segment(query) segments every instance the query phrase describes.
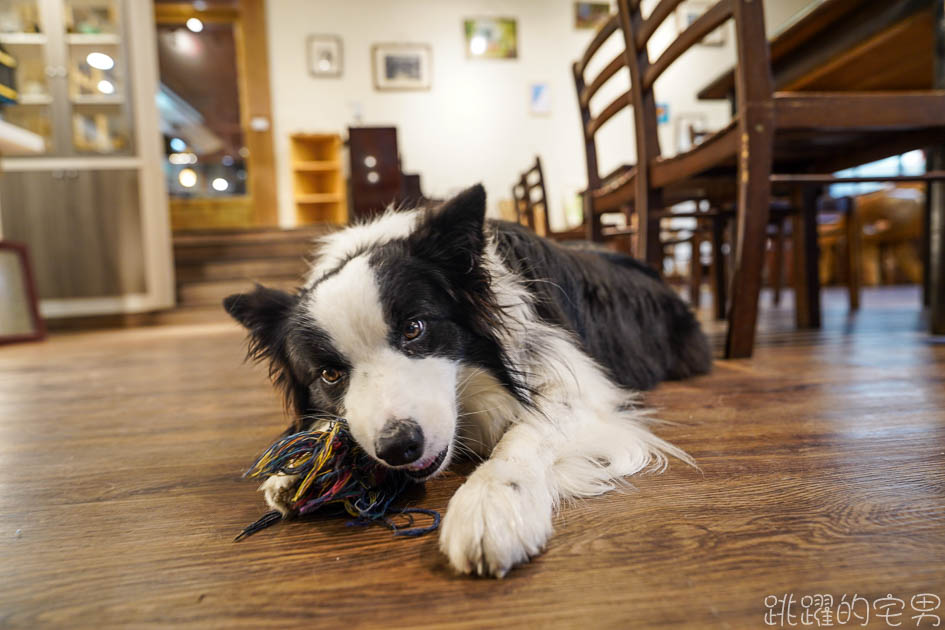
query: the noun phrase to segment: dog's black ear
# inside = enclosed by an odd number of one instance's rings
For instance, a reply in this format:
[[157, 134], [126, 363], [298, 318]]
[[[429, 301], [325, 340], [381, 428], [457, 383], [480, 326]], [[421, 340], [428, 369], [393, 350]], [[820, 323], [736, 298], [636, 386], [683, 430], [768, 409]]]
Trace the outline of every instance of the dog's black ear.
[[467, 189], [445, 203], [429, 212], [418, 228], [411, 237], [411, 249], [414, 255], [452, 268], [462, 274], [477, 266], [483, 252], [485, 240], [484, 227], [486, 208], [486, 192], [480, 183]]
[[[295, 417], [299, 418], [308, 412], [309, 401], [307, 388], [294, 377], [289, 367], [285, 342], [286, 323], [299, 299], [297, 295], [257, 285], [255, 290], [249, 293], [231, 295], [223, 301], [224, 309], [250, 332], [248, 358], [255, 361], [268, 361], [270, 377], [276, 386], [283, 391], [288, 408], [295, 412]], [[301, 428], [301, 419], [295, 421], [293, 433]]]
[[298, 296], [259, 285], [250, 293], [231, 295], [223, 300], [224, 309], [250, 332], [256, 344], [265, 348], [271, 348], [291, 310], [298, 301]]

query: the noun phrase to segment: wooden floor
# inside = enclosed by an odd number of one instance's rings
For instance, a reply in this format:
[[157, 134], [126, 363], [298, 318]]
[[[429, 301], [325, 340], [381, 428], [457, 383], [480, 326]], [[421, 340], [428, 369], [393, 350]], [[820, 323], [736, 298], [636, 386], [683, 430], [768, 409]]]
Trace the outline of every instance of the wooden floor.
[[[664, 475], [638, 478], [634, 490], [566, 506], [555, 521], [556, 533], [544, 555], [499, 581], [452, 576], [434, 538], [393, 539], [387, 530], [347, 528], [342, 520], [281, 524], [236, 545], [232, 536], [263, 511], [259, 496], [239, 473], [283, 426], [281, 407], [260, 368], [243, 364], [242, 332], [226, 323], [60, 335], [43, 344], [0, 348], [0, 626], [26, 628], [226, 627], [570, 627], [763, 628], [766, 596], [794, 595], [793, 623], [800, 626], [802, 597], [821, 593], [872, 600], [890, 594], [905, 601], [901, 627], [915, 627], [910, 597], [927, 592], [945, 599], [945, 342], [922, 333], [915, 292], [866, 293], [861, 315], [847, 319], [842, 296], [828, 299], [823, 332], [792, 332], [789, 308], [765, 312], [761, 339], [754, 360], [719, 362], [711, 376], [665, 385], [647, 397], [672, 424], [660, 432], [696, 457], [702, 472], [674, 463]], [[463, 478], [453, 473], [432, 482], [417, 503], [441, 511]], [[873, 610], [868, 625], [889, 627]]]

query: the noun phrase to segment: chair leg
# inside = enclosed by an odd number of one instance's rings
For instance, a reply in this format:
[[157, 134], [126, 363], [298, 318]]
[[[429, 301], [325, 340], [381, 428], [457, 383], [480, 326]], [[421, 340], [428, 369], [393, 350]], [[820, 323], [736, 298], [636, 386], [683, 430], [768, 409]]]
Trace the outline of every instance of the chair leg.
[[817, 235], [817, 202], [820, 192], [818, 187], [804, 186], [795, 191], [795, 213], [792, 218], [793, 222], [794, 281], [795, 285], [795, 319], [797, 328], [820, 328], [820, 318], [819, 247]]
[[783, 278], [783, 269], [784, 231], [783, 218], [775, 223], [775, 233], [773, 237], [773, 256], [772, 267], [769, 272], [773, 289], [773, 304], [779, 307], [781, 300]]
[[[945, 335], [945, 181], [935, 181], [929, 185], [930, 200], [929, 207], [930, 222], [929, 275], [930, 333], [937, 335]], [[937, 147], [929, 152], [929, 169], [939, 170], [945, 168], [945, 147]]]
[[701, 259], [699, 250], [702, 241], [701, 226], [697, 220], [696, 230], [694, 231], [691, 242], [690, 280], [689, 291], [690, 304], [694, 310], [700, 309], [701, 299], [702, 271]]
[[712, 220], [712, 265], [715, 305], [715, 316], [717, 320], [725, 319], [727, 297], [726, 258], [723, 252], [725, 223], [724, 217], [716, 216]]
[[738, 178], [737, 237], [726, 353], [726, 358], [743, 358], [752, 356], [758, 310], [758, 300], [761, 286], [766, 234], [769, 216], [770, 184], [773, 144], [773, 117], [770, 111], [748, 104], [741, 113]]
[[593, 203], [593, 198], [589, 192], [585, 192], [583, 196], [583, 211], [586, 234], [586, 239], [592, 242], [598, 243], [602, 241], [602, 230], [600, 221], [600, 217], [595, 210]]
[[846, 227], [847, 255], [847, 268], [849, 303], [849, 310], [856, 311], [860, 306], [860, 282], [861, 248], [862, 231], [856, 211], [856, 206], [853, 199], [847, 198]]
[[931, 266], [930, 262], [931, 246], [932, 182], [926, 183], [925, 196], [925, 205], [923, 219], [923, 225], [921, 238], [920, 253], [922, 261], [922, 301], [923, 307], [929, 307], [931, 303], [931, 292], [930, 288]]

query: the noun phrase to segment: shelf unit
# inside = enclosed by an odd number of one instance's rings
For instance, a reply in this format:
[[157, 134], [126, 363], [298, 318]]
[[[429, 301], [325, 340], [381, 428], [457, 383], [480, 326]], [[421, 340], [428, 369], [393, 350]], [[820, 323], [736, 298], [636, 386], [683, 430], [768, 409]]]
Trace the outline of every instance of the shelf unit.
[[290, 154], [293, 182], [293, 193], [296, 225], [303, 225], [319, 223], [347, 224], [348, 219], [347, 197], [341, 158], [342, 140], [338, 134], [297, 133], [290, 136]]

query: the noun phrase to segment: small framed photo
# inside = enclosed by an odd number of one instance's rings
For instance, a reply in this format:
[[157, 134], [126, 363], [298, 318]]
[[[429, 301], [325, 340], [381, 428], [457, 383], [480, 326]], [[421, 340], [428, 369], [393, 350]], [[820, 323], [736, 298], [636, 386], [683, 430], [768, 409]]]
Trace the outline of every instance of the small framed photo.
[[657, 123], [660, 125], [664, 125], [670, 122], [670, 107], [669, 103], [661, 102], [656, 102], [656, 109]]
[[0, 344], [43, 339], [45, 335], [45, 326], [39, 314], [37, 296], [30, 266], [26, 246], [15, 243], [0, 241]]
[[499, 18], [486, 17], [464, 19], [464, 30], [466, 46], [466, 53], [468, 58], [494, 59], [517, 59], [517, 21], [512, 18]]
[[375, 90], [429, 90], [431, 86], [432, 66], [432, 52], [430, 46], [426, 44], [375, 44], [372, 48], [372, 60]]
[[533, 115], [550, 115], [552, 107], [550, 88], [547, 83], [536, 83], [530, 85], [530, 113]]
[[574, 29], [596, 29], [611, 16], [611, 6], [609, 2], [574, 2]]
[[340, 37], [331, 35], [309, 35], [306, 40], [309, 73], [314, 77], [320, 78], [327, 77], [340, 77], [342, 73], [342, 62], [343, 56], [342, 41]]
[[706, 113], [680, 113], [674, 116], [674, 134], [676, 153], [682, 153], [688, 151], [698, 145], [708, 134], [708, 126]]
[[[677, 34], [680, 34], [710, 9], [715, 3], [704, 0], [689, 0], [678, 7], [676, 12], [677, 30]], [[725, 27], [721, 26], [710, 33], [699, 43], [708, 46], [724, 46], [725, 42]]]

